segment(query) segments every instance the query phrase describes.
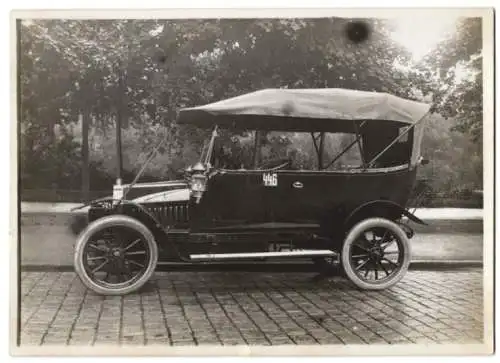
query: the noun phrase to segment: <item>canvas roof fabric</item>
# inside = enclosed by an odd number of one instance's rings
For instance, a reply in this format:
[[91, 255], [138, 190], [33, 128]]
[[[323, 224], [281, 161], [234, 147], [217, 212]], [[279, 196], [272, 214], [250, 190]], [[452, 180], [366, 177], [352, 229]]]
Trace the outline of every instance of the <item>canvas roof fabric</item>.
[[178, 122], [182, 124], [192, 124], [202, 127], [218, 126], [250, 129], [300, 131], [353, 132], [353, 120], [368, 121], [372, 126], [394, 124], [401, 126], [411, 125], [417, 122], [428, 113], [431, 105], [402, 98], [386, 93], [372, 92], [335, 88], [323, 89], [265, 89], [231, 98], [206, 105], [181, 109]]

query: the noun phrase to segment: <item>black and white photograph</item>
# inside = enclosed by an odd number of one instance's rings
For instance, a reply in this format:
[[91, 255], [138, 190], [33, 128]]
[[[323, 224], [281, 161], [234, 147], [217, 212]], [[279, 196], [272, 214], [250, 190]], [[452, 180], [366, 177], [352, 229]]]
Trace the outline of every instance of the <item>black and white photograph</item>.
[[341, 9], [106, 11], [18, 11], [12, 13], [13, 104], [12, 137], [15, 168], [12, 236], [11, 353], [17, 355], [168, 354], [263, 355], [362, 355], [429, 354], [482, 355], [494, 353], [493, 126], [493, 9]]

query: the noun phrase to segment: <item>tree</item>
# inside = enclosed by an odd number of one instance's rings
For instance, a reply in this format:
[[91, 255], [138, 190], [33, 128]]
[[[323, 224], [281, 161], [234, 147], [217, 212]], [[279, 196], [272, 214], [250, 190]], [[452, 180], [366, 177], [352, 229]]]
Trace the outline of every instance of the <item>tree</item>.
[[[83, 156], [82, 177], [84, 191], [88, 192], [89, 180], [88, 129], [92, 120], [97, 121], [103, 129], [116, 119], [123, 118], [128, 122], [128, 110], [137, 111], [136, 107], [129, 108], [127, 99], [132, 89], [126, 85], [127, 72], [132, 58], [142, 56], [139, 45], [144, 44], [148, 45], [148, 37], [156, 22], [120, 21], [37, 20], [24, 23], [21, 33], [25, 36], [22, 45], [25, 50], [21, 68], [25, 72], [30, 70], [30, 65], [50, 56], [59, 62], [48, 62], [51, 67], [44, 75], [43, 82], [36, 78], [23, 77], [22, 90], [35, 91], [23, 97], [22, 108], [24, 112], [22, 119], [25, 125], [31, 118], [42, 124], [45, 118], [38, 110], [41, 104], [47, 105], [52, 114], [46, 127], [49, 143], [53, 142], [52, 136], [55, 123], [63, 124], [78, 118], [82, 119], [82, 152]], [[57, 74], [68, 74], [69, 81], [65, 83], [58, 81]], [[50, 92], [63, 92], [63, 97], [54, 97]], [[43, 98], [35, 95], [49, 95], [48, 102], [44, 102]], [[61, 103], [54, 106], [54, 100], [61, 99]], [[31, 104], [39, 107], [30, 107]], [[33, 53], [39, 51], [40, 55]]]
[[454, 129], [469, 135], [473, 141], [481, 145], [482, 139], [483, 104], [482, 99], [483, 90], [482, 77], [482, 18], [461, 18], [457, 23], [455, 32], [451, 33], [436, 46], [410, 73], [412, 84], [422, 92], [424, 96], [430, 95], [435, 106], [433, 110], [447, 119], [452, 118], [456, 120]]
[[349, 21], [341, 18], [328, 18], [324, 19], [228, 19], [220, 20], [217, 40], [211, 55], [217, 65], [202, 73], [205, 85], [209, 87], [211, 98], [207, 102], [267, 87], [305, 88], [324, 87], [338, 87], [371, 91], [388, 92], [399, 95], [408, 95], [406, 87], [402, 87], [397, 78], [398, 72], [393, 66], [394, 61], [399, 57], [405, 56], [405, 50], [390, 40], [385, 22], [376, 20], [367, 20], [371, 32], [369, 38], [362, 45], [353, 43], [346, 38], [344, 30]]

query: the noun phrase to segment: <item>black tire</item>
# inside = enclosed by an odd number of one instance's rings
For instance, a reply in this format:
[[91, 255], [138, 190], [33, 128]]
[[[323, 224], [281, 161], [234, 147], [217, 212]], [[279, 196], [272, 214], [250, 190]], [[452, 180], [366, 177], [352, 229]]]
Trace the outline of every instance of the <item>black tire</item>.
[[[135, 219], [124, 215], [110, 215], [97, 220], [88, 225], [79, 236], [75, 247], [74, 262], [76, 272], [84, 285], [96, 293], [104, 295], [126, 295], [139, 289], [148, 281], [154, 272], [158, 261], [158, 248], [153, 235], [147, 227]], [[106, 273], [106, 277], [102, 280], [96, 277], [96, 273]], [[109, 282], [108, 278], [116, 275], [115, 282]], [[134, 272], [131, 266], [139, 267], [138, 271]], [[124, 276], [131, 276], [128, 280], [122, 281]], [[91, 262], [96, 261], [97, 267], [91, 266]], [[120, 237], [118, 241], [113, 240], [116, 235]]]
[[[366, 290], [379, 290], [386, 289], [396, 284], [403, 278], [407, 271], [411, 260], [411, 250], [407, 235], [400, 226], [389, 220], [382, 218], [369, 218], [358, 223], [350, 230], [344, 242], [342, 249], [341, 257], [344, 270], [348, 278], [359, 288]], [[394, 252], [390, 251], [389, 246], [395, 247], [392, 242], [396, 242], [398, 250]], [[390, 256], [396, 256], [397, 253], [397, 260], [390, 259]], [[373, 272], [375, 279], [370, 279], [371, 272]], [[378, 279], [380, 267], [380, 275], [383, 278]], [[370, 232], [373, 236], [370, 242]]]

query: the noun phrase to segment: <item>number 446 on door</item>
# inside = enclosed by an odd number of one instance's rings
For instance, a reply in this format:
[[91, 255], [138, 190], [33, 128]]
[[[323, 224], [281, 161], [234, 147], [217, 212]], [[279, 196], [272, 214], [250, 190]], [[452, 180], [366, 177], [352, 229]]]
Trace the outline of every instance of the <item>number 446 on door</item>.
[[264, 173], [263, 176], [263, 180], [264, 186], [269, 186], [274, 187], [278, 185], [277, 173]]

